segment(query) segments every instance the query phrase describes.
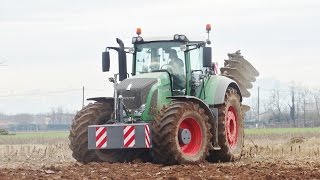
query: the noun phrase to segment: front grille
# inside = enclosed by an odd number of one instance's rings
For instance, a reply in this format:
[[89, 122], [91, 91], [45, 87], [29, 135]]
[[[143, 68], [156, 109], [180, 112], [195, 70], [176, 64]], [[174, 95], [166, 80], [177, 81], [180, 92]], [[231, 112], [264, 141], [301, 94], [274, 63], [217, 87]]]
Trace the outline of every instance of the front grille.
[[[117, 89], [118, 96], [122, 94], [123, 100], [123, 102], [125, 106], [128, 110], [134, 110], [138, 109], [141, 105], [146, 103], [146, 99], [148, 95], [149, 91], [153, 84], [157, 83], [157, 79], [151, 78], [138, 78], [134, 79], [126, 79], [124, 80], [120, 83], [119, 84], [116, 89]], [[130, 86], [131, 83], [131, 86], [130, 90], [127, 90], [128, 86]]]

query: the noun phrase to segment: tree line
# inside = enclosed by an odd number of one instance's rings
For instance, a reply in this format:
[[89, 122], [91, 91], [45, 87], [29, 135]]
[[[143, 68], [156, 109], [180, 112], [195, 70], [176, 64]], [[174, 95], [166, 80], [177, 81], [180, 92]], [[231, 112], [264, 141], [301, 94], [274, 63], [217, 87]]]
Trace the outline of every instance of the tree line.
[[72, 120], [75, 115], [75, 113], [71, 113], [65, 110], [61, 107], [56, 107], [58, 108], [52, 108], [50, 112], [48, 113], [31, 114], [25, 113], [21, 113], [13, 115], [9, 115], [2, 113], [0, 113], [0, 128], [4, 128], [12, 130], [22, 131], [45, 130], [68, 130], [68, 128], [71, 124]]
[[249, 103], [251, 107], [250, 111], [246, 113], [246, 121], [250, 122], [255, 122], [255, 124], [260, 126], [275, 127], [313, 127], [320, 126], [320, 89], [314, 89], [306, 87], [306, 86], [294, 83], [292, 83], [285, 89], [266, 89], [260, 88], [260, 97], [256, 96], [251, 98]]

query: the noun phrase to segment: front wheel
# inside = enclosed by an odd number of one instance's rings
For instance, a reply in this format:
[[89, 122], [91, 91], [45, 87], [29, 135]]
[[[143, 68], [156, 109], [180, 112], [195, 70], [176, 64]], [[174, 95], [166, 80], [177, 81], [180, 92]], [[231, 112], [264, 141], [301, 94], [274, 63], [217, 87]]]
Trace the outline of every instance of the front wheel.
[[208, 116], [206, 116], [203, 109], [197, 104], [190, 102], [174, 102], [168, 106], [163, 108], [160, 113], [153, 122], [152, 126], [153, 134], [153, 154], [156, 162], [166, 164], [179, 164], [186, 163], [193, 164], [202, 162], [208, 154], [211, 136], [210, 130], [210, 126], [208, 122]]
[[130, 151], [126, 149], [114, 150], [102, 149], [104, 150], [88, 150], [88, 125], [96, 125], [107, 124], [112, 123], [111, 116], [113, 108], [113, 104], [101, 103], [95, 102], [97, 103], [90, 104], [86, 106], [80, 111], [76, 115], [73, 121], [71, 126], [69, 138], [70, 142], [70, 148], [72, 151], [72, 156], [79, 162], [85, 163], [94, 162], [118, 162], [131, 161], [138, 155], [139, 151]]

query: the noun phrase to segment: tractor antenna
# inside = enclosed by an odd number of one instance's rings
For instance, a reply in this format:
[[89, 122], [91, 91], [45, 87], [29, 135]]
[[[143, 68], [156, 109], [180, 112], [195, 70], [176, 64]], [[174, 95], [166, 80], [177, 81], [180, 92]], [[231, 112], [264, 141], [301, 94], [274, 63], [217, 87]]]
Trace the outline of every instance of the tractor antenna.
[[206, 41], [206, 42], [209, 46], [211, 43], [210, 38], [211, 24], [207, 24], [206, 26], [206, 30], [208, 35], [208, 37]]

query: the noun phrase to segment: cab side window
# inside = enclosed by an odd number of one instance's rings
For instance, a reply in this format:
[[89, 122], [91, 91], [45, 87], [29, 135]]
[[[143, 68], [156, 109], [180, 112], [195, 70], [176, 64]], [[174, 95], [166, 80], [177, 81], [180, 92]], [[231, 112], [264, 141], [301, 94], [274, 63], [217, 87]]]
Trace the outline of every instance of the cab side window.
[[199, 97], [201, 92], [201, 88], [203, 80], [201, 77], [202, 76], [204, 71], [202, 58], [203, 60], [202, 48], [196, 48], [196, 49], [189, 51], [190, 60], [191, 76], [191, 88], [190, 95], [194, 96]]

